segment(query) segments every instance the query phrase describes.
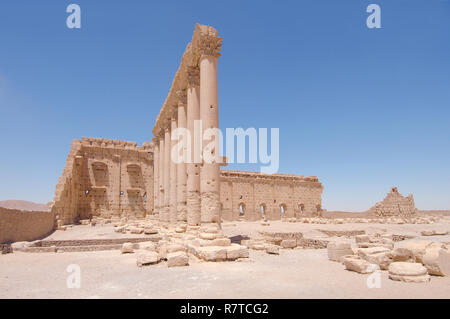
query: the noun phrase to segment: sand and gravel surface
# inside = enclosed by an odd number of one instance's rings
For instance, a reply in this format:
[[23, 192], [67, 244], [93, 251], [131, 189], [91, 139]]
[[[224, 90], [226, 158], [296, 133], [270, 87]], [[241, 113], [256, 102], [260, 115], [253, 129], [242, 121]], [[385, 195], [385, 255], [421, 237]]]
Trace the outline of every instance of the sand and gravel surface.
[[[263, 252], [251, 250], [249, 259], [243, 261], [208, 263], [191, 258], [189, 267], [168, 268], [165, 262], [155, 265], [140, 268], [136, 266], [136, 254], [121, 255], [119, 251], [107, 251], [56, 253], [32, 253], [16, 252], [12, 254], [0, 255], [0, 298], [450, 298], [450, 277], [432, 277], [430, 283], [403, 283], [390, 280], [386, 271], [381, 272], [381, 288], [368, 288], [367, 283], [368, 276], [345, 270], [342, 264], [328, 260], [326, 249], [316, 250], [293, 249], [295, 250], [282, 250], [280, 255], [269, 255]], [[383, 225], [361, 224], [322, 225], [274, 222], [268, 227], [256, 222], [223, 223], [224, 232], [228, 235], [245, 234], [253, 236], [259, 230], [267, 230], [302, 231], [306, 237], [328, 238], [317, 229], [340, 230], [364, 229], [369, 233], [382, 230], [400, 234], [413, 234], [419, 237], [420, 231], [430, 229], [449, 230], [450, 223], [445, 222], [428, 225]], [[120, 235], [113, 232], [110, 226], [100, 227], [78, 226], [64, 232], [56, 232], [49, 237], [57, 239], [90, 238], [115, 237]], [[69, 275], [66, 268], [72, 264], [79, 265], [81, 270], [81, 288], [67, 288], [66, 282]], [[450, 241], [449, 236], [436, 236], [437, 238], [418, 238], [443, 241]]]

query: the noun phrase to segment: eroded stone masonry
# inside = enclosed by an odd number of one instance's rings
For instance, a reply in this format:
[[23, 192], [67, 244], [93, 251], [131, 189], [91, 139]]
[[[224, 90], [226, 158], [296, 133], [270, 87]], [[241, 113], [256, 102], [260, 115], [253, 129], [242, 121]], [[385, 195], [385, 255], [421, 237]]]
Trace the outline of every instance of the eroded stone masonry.
[[66, 166], [56, 188], [52, 211], [61, 224], [71, 224], [79, 220], [95, 217], [109, 218], [118, 217], [142, 218], [152, 211], [153, 201], [153, 144], [145, 143], [140, 148], [136, 143], [95, 138], [82, 138], [82, 140], [74, 140], [66, 162]]
[[390, 192], [387, 195], [383, 201], [376, 203], [376, 205], [367, 212], [374, 214], [379, 217], [390, 217], [395, 216], [406, 217], [410, 217], [416, 214], [417, 210], [415, 207], [414, 199], [412, 194], [410, 194], [406, 197], [401, 195], [398, 191], [397, 187], [392, 187]]
[[[171, 159], [171, 151], [178, 142], [172, 136], [177, 128], [185, 128], [194, 133], [196, 121], [201, 121], [203, 129], [219, 129], [217, 67], [222, 41], [215, 29], [209, 26], [196, 25], [191, 43], [188, 44], [168, 95], [157, 118], [153, 130], [154, 140], [139, 147], [136, 143], [104, 139], [88, 138], [73, 142], [63, 174], [58, 183], [52, 210], [56, 215], [60, 224], [68, 224], [98, 216], [103, 218], [122, 217], [142, 218], [148, 215], [156, 215], [160, 222], [170, 224], [185, 223], [190, 226], [240, 219], [252, 220], [265, 219], [273, 220], [287, 217], [320, 215], [322, 186], [316, 177], [277, 174], [267, 175], [251, 172], [221, 171], [220, 166], [225, 165], [225, 160], [218, 153], [216, 144], [207, 151], [214, 157], [213, 161], [185, 161], [177, 163]], [[191, 133], [191, 154], [195, 155], [196, 136]], [[211, 141], [205, 138], [202, 145], [208, 145]]]

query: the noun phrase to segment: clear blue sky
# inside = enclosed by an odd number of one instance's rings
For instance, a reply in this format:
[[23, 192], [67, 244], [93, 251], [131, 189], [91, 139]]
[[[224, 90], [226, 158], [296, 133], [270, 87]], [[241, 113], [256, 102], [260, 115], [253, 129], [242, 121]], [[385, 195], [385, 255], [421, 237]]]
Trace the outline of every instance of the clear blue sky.
[[[259, 1], [99, 1], [64, 0], [45, 1], [3, 0], [0, 4], [0, 200], [17, 199], [45, 202], [52, 200], [57, 180], [63, 170], [72, 139], [88, 136], [144, 142], [151, 140], [154, 121], [167, 94], [184, 50], [192, 35], [195, 23], [213, 25], [224, 38], [222, 56], [219, 62], [219, 89], [220, 127], [280, 127], [280, 172], [318, 176], [324, 185], [323, 207], [332, 210], [365, 210], [382, 199], [392, 186], [398, 186], [401, 193], [413, 193], [420, 209], [450, 209], [450, 4], [449, 0], [399, 1], [359, 0]], [[82, 30], [71, 30], [66, 27], [66, 6], [71, 3], [80, 4], [82, 11]], [[366, 8], [371, 2], [381, 5], [382, 29], [366, 28]], [[230, 169], [259, 170], [259, 165], [230, 165]]]

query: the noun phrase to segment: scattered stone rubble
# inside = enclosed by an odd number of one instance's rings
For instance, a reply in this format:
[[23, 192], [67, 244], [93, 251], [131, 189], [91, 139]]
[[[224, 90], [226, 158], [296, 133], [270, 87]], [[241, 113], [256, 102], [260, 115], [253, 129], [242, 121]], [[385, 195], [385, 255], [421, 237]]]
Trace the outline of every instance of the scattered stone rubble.
[[377, 234], [373, 235], [359, 235], [355, 236], [356, 249], [352, 247], [351, 243], [347, 242], [330, 242], [327, 247], [329, 260], [340, 262], [345, 266], [345, 269], [363, 274], [367, 274], [379, 269], [389, 271], [389, 278], [393, 280], [407, 282], [428, 282], [430, 279], [430, 275], [441, 276], [450, 276], [450, 244], [421, 240], [413, 240], [394, 243], [393, 234]]
[[[399, 217], [394, 216], [390, 217], [374, 217], [369, 216], [365, 217], [343, 218], [324, 218], [314, 217], [292, 218], [287, 221], [292, 223], [296, 222], [298, 223], [319, 224], [347, 224], [351, 223], [364, 224], [425, 224], [432, 224], [438, 221], [440, 217], [434, 216], [429, 216]], [[340, 235], [343, 236], [348, 236], [346, 235]]]
[[171, 267], [188, 266], [191, 258], [201, 261], [215, 262], [222, 261], [234, 261], [243, 258], [249, 258], [248, 247], [235, 243], [231, 243], [230, 239], [224, 236], [218, 224], [207, 224], [200, 226], [191, 226], [187, 227], [184, 223], [173, 227], [156, 223], [142, 222], [135, 222], [122, 225], [127, 221], [123, 221], [115, 225], [116, 231], [123, 233], [146, 234], [158, 234], [162, 239], [157, 242], [123, 243], [121, 253], [136, 253], [137, 263], [139, 267], [156, 264], [162, 261], [167, 261], [167, 266]]

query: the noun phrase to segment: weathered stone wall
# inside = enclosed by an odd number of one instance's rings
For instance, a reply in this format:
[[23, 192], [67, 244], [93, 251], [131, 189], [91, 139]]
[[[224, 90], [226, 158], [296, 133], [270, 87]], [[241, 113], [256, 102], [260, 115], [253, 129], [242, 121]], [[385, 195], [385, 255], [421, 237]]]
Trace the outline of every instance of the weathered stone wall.
[[144, 143], [142, 147], [138, 147], [137, 143], [93, 138], [82, 138], [82, 140], [74, 140], [66, 162], [66, 166], [57, 186], [52, 210], [63, 224], [69, 224], [81, 219], [86, 219], [96, 216], [105, 218], [118, 217], [144, 217], [153, 210], [153, 143]]
[[24, 241], [30, 241], [38, 239], [50, 233], [54, 229], [55, 223], [55, 218], [54, 213], [42, 211], [27, 211], [13, 210], [0, 207], [0, 243]]
[[[222, 170], [221, 175], [220, 197], [221, 205], [221, 216], [223, 220], [236, 220], [240, 219], [251, 220], [259, 220], [265, 217], [267, 220], [274, 220], [298, 216], [299, 217], [320, 215], [321, 207], [321, 196], [323, 187], [316, 177], [307, 177], [283, 174], [275, 174], [269, 175], [253, 172], [249, 172]], [[283, 206], [284, 212], [281, 211]]]
[[[91, 138], [84, 138], [80, 140], [74, 140], [66, 162], [66, 166], [57, 186], [52, 211], [63, 224], [69, 224], [81, 219], [88, 219], [95, 216], [104, 218], [119, 217], [144, 217], [153, 212], [154, 193], [153, 170], [153, 143], [146, 143], [140, 148], [135, 143]], [[263, 218], [274, 220], [291, 217], [318, 216], [321, 211], [321, 196], [323, 187], [316, 177], [307, 177], [283, 174], [275, 174], [269, 175], [253, 172], [222, 170], [220, 188], [221, 216], [223, 220], [259, 220]], [[264, 215], [260, 206], [264, 205]]]
[[381, 217], [388, 217], [393, 216], [408, 217], [413, 215], [417, 213], [415, 206], [413, 195], [411, 194], [406, 197], [402, 196], [398, 191], [397, 187], [393, 187], [386, 197], [382, 202], [378, 202], [375, 206], [369, 209], [367, 213]]

